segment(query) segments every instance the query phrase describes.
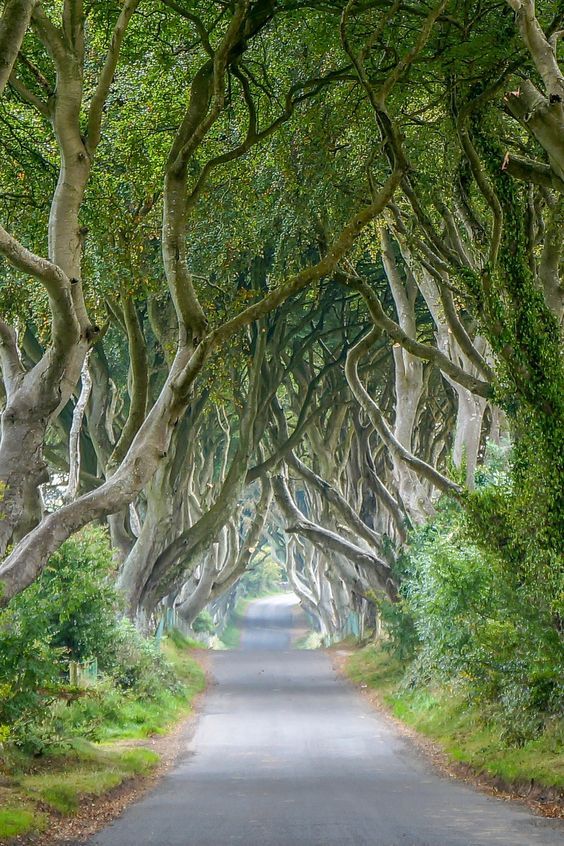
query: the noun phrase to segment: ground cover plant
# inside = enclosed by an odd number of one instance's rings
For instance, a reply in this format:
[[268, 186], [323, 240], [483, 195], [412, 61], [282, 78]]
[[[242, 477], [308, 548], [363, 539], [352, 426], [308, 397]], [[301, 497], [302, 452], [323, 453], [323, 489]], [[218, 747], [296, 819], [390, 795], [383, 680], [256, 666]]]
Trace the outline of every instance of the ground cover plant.
[[[402, 570], [399, 602], [382, 604], [383, 637], [352, 657], [348, 667], [351, 678], [380, 691], [395, 715], [442, 743], [453, 758], [509, 782], [530, 781], [552, 787], [564, 788], [564, 738], [562, 716], [564, 709], [564, 658], [559, 627], [544, 585], [507, 572], [503, 558], [492, 557], [475, 543], [472, 523], [459, 507], [443, 499], [433, 520], [413, 531], [398, 565]], [[478, 474], [477, 491], [485, 492], [493, 483], [502, 484], [511, 458], [508, 448], [494, 450]]]
[[[0, 838], [40, 829], [47, 824], [46, 810], [71, 815], [85, 798], [101, 795], [131, 777], [146, 774], [158, 763], [158, 756], [148, 748], [120, 746], [119, 740], [143, 738], [166, 731], [177, 719], [188, 714], [194, 698], [205, 686], [204, 672], [190, 652], [191, 643], [175, 631], [158, 646], [153, 637], [144, 636], [120, 614], [119, 598], [111, 581], [114, 561], [105, 529], [86, 530], [60, 549], [38, 580], [0, 615], [0, 698], [2, 797]], [[95, 658], [98, 664], [98, 677], [83, 687], [69, 682], [69, 662]]]

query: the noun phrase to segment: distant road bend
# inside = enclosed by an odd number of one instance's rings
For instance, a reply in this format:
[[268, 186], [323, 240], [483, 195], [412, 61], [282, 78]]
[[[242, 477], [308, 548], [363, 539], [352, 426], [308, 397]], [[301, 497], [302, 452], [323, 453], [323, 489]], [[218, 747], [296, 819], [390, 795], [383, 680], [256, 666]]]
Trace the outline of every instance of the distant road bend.
[[535, 817], [523, 807], [488, 797], [459, 782], [437, 775], [404, 738], [333, 671], [329, 657], [321, 651], [291, 651], [294, 596], [260, 599], [249, 606], [239, 651], [214, 653], [212, 668], [216, 683], [209, 691], [195, 732], [177, 764], [150, 793], [89, 842], [93, 846], [365, 846], [563, 846], [564, 830], [559, 823]]

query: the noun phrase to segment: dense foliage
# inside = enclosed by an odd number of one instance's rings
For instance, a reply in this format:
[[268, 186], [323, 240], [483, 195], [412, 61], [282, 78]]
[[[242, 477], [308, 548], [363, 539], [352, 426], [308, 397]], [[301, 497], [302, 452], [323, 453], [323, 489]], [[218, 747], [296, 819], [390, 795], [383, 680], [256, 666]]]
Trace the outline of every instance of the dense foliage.
[[[0, 727], [4, 739], [38, 753], [53, 743], [60, 743], [74, 733], [90, 735], [111, 712], [115, 718], [127, 700], [156, 700], [167, 692], [178, 694], [182, 690], [175, 674], [152, 639], [145, 638], [126, 620], [118, 618], [119, 600], [112, 582], [114, 563], [106, 532], [101, 529], [88, 529], [69, 541], [54, 555], [38, 580], [15, 600], [0, 616]], [[78, 689], [69, 685], [69, 661], [83, 662], [96, 657], [100, 676], [97, 685]]]
[[249, 597], [260, 596], [273, 592], [279, 591], [285, 574], [282, 565], [272, 558], [267, 547], [262, 552], [263, 557], [257, 561], [249, 568], [240, 581], [240, 593]]
[[[2, 3], [0, 87], [0, 411], [0, 575], [3, 651], [3, 722], [15, 727], [58, 698], [67, 663], [96, 657], [113, 694], [151, 696], [175, 683], [151, 646], [133, 628], [150, 632], [165, 613], [179, 615], [185, 628], [210, 633], [233, 604], [234, 591], [268, 591], [281, 567], [327, 641], [340, 637], [352, 613], [371, 627], [383, 602], [394, 642], [418, 674], [437, 673], [514, 720], [514, 736], [534, 734], [559, 706], [558, 677], [564, 609], [564, 388], [562, 266], [564, 182], [564, 76], [560, 65], [564, 12], [557, 0], [439, 0], [431, 3], [352, 0], [129, 0], [89, 4], [80, 0]], [[484, 455], [508, 441], [511, 454], [503, 465], [483, 468]], [[100, 531], [76, 535], [92, 523], [108, 527], [112, 556]], [[257, 564], [267, 544], [276, 562]]]
[[[555, 624], [550, 593], [538, 580], [523, 579], [521, 573], [508, 571], [505, 559], [485, 552], [472, 541], [467, 518], [460, 508], [447, 501], [442, 501], [435, 519], [412, 533], [402, 559], [401, 602], [384, 608], [384, 617], [390, 637], [388, 647], [406, 666], [405, 684], [417, 687], [439, 682], [454, 688], [480, 707], [484, 719], [493, 718], [503, 725], [507, 742], [518, 744], [541, 734], [549, 723], [560, 716], [564, 707], [564, 660], [560, 632]], [[509, 484], [506, 451], [492, 450], [489, 463], [480, 471], [479, 490], [484, 499], [493, 487]]]

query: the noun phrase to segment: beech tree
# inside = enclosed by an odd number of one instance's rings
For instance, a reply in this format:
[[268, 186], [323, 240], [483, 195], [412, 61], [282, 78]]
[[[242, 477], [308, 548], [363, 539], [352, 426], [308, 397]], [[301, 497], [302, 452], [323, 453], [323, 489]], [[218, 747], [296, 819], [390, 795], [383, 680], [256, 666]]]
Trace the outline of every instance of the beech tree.
[[[401, 161], [396, 162], [378, 197], [352, 216], [337, 235], [328, 253], [316, 264], [304, 269], [255, 303], [211, 330], [195, 289], [186, 257], [187, 215], [196, 202], [207, 173], [216, 165], [237, 157], [272, 131], [281, 117], [265, 129], [259, 129], [249, 82], [237, 67], [250, 42], [267, 25], [274, 11], [273, 3], [238, 3], [226, 20], [209, 24], [188, 12], [187, 19], [196, 31], [205, 58], [191, 76], [188, 103], [167, 155], [163, 193], [162, 263], [178, 324], [177, 348], [163, 391], [129, 443], [123, 444], [114, 461], [115, 469], [103, 485], [50, 514], [20, 540], [19, 526], [24, 518], [24, 502], [36, 498], [36, 518], [40, 510], [37, 492], [46, 475], [42, 448], [48, 423], [64, 407], [78, 380], [85, 356], [100, 330], [88, 317], [81, 277], [83, 238], [79, 217], [89, 176], [101, 138], [103, 110], [118, 64], [124, 36], [139, 2], [125, 3], [113, 26], [113, 32], [104, 62], [91, 88], [85, 87], [85, 60], [93, 46], [85, 42], [84, 11], [80, 2], [65, 2], [60, 22], [37, 4], [32, 13], [33, 33], [51, 61], [56, 78], [54, 92], [44, 101], [15, 77], [14, 88], [51, 123], [61, 159], [60, 173], [49, 216], [49, 259], [40, 258], [4, 229], [0, 232], [2, 252], [16, 269], [32, 275], [47, 291], [51, 315], [50, 343], [36, 367], [27, 372], [20, 358], [15, 332], [8, 324], [3, 324], [3, 369], [7, 399], [0, 450], [6, 494], [4, 502], [3, 546], [15, 539], [16, 545], [2, 566], [3, 601], [31, 582], [49, 555], [68, 535], [93, 518], [115, 513], [130, 502], [150, 479], [166, 454], [175, 425], [185, 411], [192, 384], [211, 350], [230, 336], [333, 268], [365, 225], [383, 210], [399, 179]], [[249, 116], [248, 132], [240, 143], [209, 159], [189, 191], [189, 162], [225, 110], [228, 83], [237, 79]], [[81, 130], [81, 112], [87, 106], [86, 135]], [[293, 110], [292, 93], [282, 117]], [[213, 46], [209, 29], [218, 29]], [[35, 67], [38, 84], [45, 78]]]
[[[350, 606], [372, 612], [378, 595], [395, 602], [400, 585], [396, 561], [411, 527], [430, 518], [443, 494], [465, 509], [475, 540], [504, 563], [509, 579], [543, 583], [558, 625], [561, 581], [562, 325], [563, 80], [557, 54], [563, 19], [557, 7], [507, 0], [483, 11], [476, 2], [422, 4], [240, 0], [235, 4], [141, 0], [90, 8], [79, 0], [27, 3], [5, 1], [0, 22], [2, 112], [1, 183], [4, 200], [0, 341], [3, 397], [0, 478], [3, 486], [0, 578], [3, 603], [32, 583], [53, 553], [71, 534], [92, 520], [108, 521], [128, 610], [145, 626], [159, 603], [174, 604], [189, 624], [206, 604], [232, 589], [266, 539], [287, 567], [291, 584], [327, 634], [339, 632]], [[504, 436], [513, 442], [511, 483], [484, 492], [473, 488], [486, 443]]]

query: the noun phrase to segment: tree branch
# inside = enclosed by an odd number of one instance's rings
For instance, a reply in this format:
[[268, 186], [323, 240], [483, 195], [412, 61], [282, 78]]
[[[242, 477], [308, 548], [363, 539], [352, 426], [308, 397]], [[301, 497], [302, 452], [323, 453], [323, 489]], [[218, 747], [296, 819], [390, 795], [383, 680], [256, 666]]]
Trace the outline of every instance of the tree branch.
[[80, 436], [83, 419], [92, 388], [92, 381], [89, 370], [89, 356], [87, 355], [84, 360], [81, 375], [81, 390], [76, 405], [73, 411], [72, 422], [69, 437], [69, 473], [67, 486], [63, 494], [63, 500], [67, 502], [74, 500], [77, 495], [79, 487], [81, 463]]
[[30, 90], [27, 87], [23, 82], [16, 77], [14, 71], [10, 77], [9, 82], [10, 86], [20, 97], [23, 100], [40, 112], [46, 119], [51, 120], [51, 113], [47, 103], [42, 100]]
[[536, 17], [534, 0], [507, 0], [508, 4], [512, 7], [515, 12], [520, 32], [538, 71], [546, 87], [549, 98], [558, 97], [560, 104], [564, 103], [564, 76], [559, 68], [556, 56], [556, 41], [553, 45], [546, 37]]
[[148, 385], [148, 361], [145, 340], [137, 311], [131, 297], [124, 296], [122, 300], [123, 318], [128, 340], [131, 385], [130, 390], [130, 404], [128, 416], [118, 441], [107, 464], [107, 472], [110, 473], [122, 461], [145, 417], [147, 405]]
[[549, 165], [523, 158], [507, 153], [502, 164], [502, 169], [513, 177], [521, 181], [535, 184], [564, 193], [564, 181], [557, 176]]
[[343, 228], [320, 261], [298, 273], [285, 283], [282, 284], [256, 303], [247, 308], [210, 333], [210, 340], [215, 345], [230, 337], [240, 328], [266, 314], [310, 284], [332, 273], [334, 269], [350, 248], [361, 231], [382, 212], [392, 197], [401, 180], [403, 173], [400, 168], [396, 168], [392, 173], [372, 203], [354, 215]]
[[60, 348], [67, 348], [72, 345], [80, 333], [80, 328], [77, 321], [72, 299], [71, 282], [63, 271], [56, 265], [50, 261], [36, 255], [22, 245], [0, 225], [0, 254], [4, 255], [13, 266], [24, 273], [32, 275], [43, 284], [48, 294], [52, 308], [53, 337]]
[[101, 132], [101, 126], [103, 107], [106, 100], [114, 77], [125, 32], [131, 18], [139, 4], [140, 0], [125, 0], [113, 31], [111, 42], [88, 112], [87, 148], [91, 156], [100, 142]]
[[380, 329], [375, 327], [351, 349], [348, 354], [345, 369], [347, 380], [352, 391], [357, 400], [368, 416], [381, 439], [387, 448], [414, 470], [433, 484], [440, 490], [458, 499], [462, 494], [462, 489], [426, 462], [416, 457], [396, 439], [386, 421], [379, 407], [363, 386], [358, 375], [358, 364], [360, 359], [378, 338], [380, 334]]
[[1, 95], [10, 77], [28, 27], [30, 23], [32, 12], [38, 0], [5, 0], [0, 23], [0, 95]]
[[[272, 480], [272, 484], [276, 501], [285, 518], [287, 524], [285, 531], [289, 534], [297, 534], [306, 538], [325, 552], [329, 551], [338, 553], [359, 567], [366, 568], [376, 576], [380, 589], [388, 595], [394, 595], [395, 589], [390, 566], [372, 552], [361, 548], [337, 534], [307, 519], [297, 507], [292, 499], [285, 480], [282, 476], [275, 476]], [[354, 581], [358, 583], [359, 577], [355, 573]]]
[[450, 358], [433, 346], [419, 342], [406, 334], [396, 322], [387, 316], [376, 293], [368, 283], [359, 277], [341, 273], [336, 276], [338, 281], [358, 291], [364, 298], [376, 326], [384, 330], [391, 339], [398, 343], [413, 355], [433, 363], [454, 380], [462, 385], [473, 393], [487, 398], [491, 396], [492, 389], [490, 384], [479, 379], [469, 374], [452, 362]]
[[12, 327], [0, 319], [0, 362], [5, 389], [8, 400], [14, 389], [21, 383], [25, 373], [25, 369], [22, 364], [18, 348], [16, 333]]

